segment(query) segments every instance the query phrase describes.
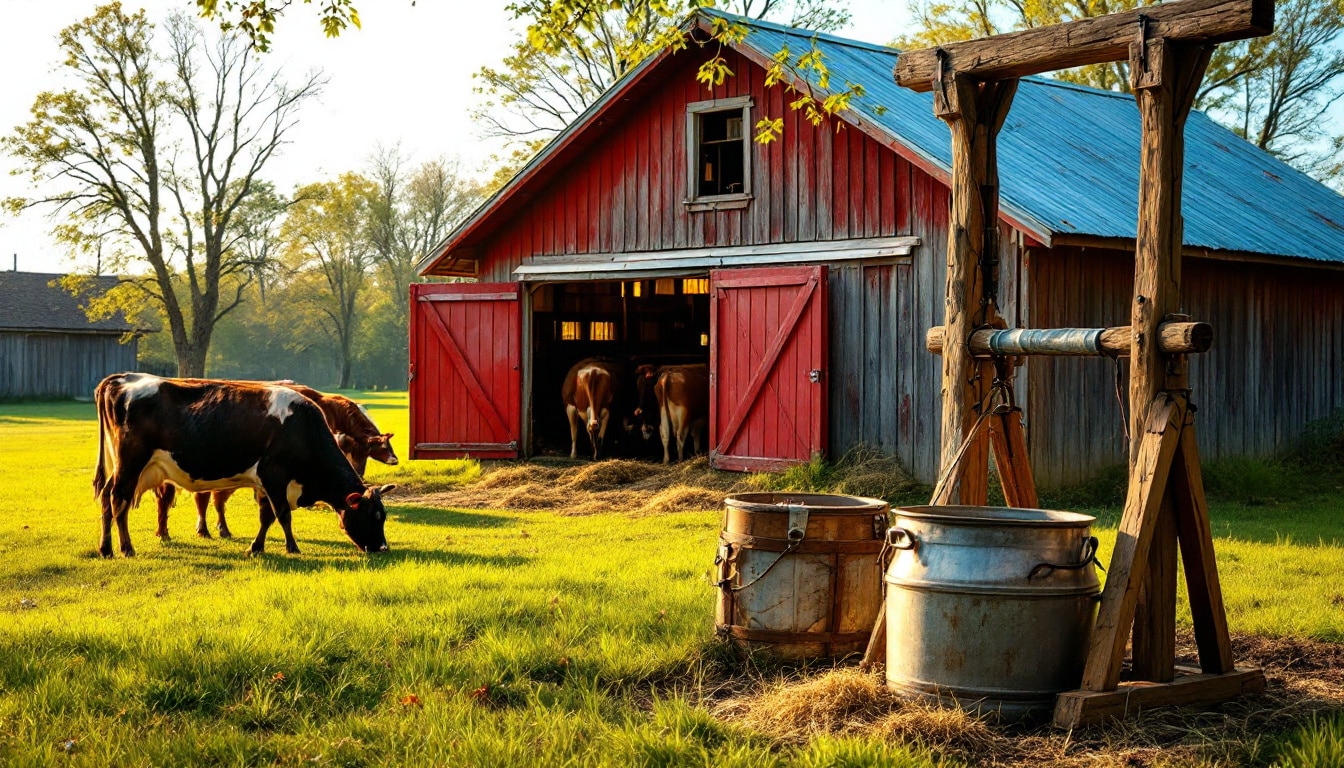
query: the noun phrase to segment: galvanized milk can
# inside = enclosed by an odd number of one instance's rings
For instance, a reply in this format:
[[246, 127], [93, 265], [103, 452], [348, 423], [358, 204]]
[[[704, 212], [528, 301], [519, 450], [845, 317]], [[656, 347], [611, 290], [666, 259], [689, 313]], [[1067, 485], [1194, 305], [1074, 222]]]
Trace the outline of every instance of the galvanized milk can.
[[881, 604], [881, 574], [879, 559], [888, 523], [889, 504], [877, 499], [838, 495], [786, 493], [747, 493], [728, 497], [716, 561], [719, 592], [716, 620], [717, 632], [742, 646], [763, 649], [780, 656], [795, 658], [840, 655], [862, 650], [866, 645]]
[[886, 675], [889, 687], [899, 693], [980, 711], [997, 711], [1009, 719], [1031, 718], [1049, 714], [1058, 693], [1080, 685], [1100, 584], [1094, 567], [1097, 541], [1089, 532], [1094, 517], [1070, 512], [994, 507], [925, 506], [897, 509], [886, 542], [895, 553], [886, 571], [887, 649]]

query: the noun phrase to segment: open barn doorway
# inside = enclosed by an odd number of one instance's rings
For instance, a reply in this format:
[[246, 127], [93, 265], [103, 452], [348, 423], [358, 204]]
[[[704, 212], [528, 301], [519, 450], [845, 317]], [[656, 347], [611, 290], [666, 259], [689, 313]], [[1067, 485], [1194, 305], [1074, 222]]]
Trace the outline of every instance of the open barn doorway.
[[[695, 275], [616, 281], [586, 281], [546, 283], [533, 287], [530, 294], [530, 396], [531, 454], [536, 455], [569, 455], [571, 441], [568, 422], [561, 394], [564, 379], [571, 366], [584, 358], [596, 357], [618, 362], [626, 369], [621, 383], [623, 397], [609, 423], [604, 455], [661, 459], [662, 448], [656, 437], [648, 442], [624, 430], [623, 423], [634, 409], [635, 369], [640, 365], [708, 363], [710, 347], [710, 283], [708, 274]], [[579, 453], [584, 456], [591, 448], [584, 434], [579, 435]]]

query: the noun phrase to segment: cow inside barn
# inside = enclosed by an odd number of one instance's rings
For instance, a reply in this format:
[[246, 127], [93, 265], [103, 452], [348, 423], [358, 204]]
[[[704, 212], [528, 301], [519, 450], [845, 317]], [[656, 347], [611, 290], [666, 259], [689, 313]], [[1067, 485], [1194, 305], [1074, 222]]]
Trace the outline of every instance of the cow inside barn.
[[617, 361], [589, 358], [574, 364], [567, 373], [562, 388], [562, 395], [570, 428], [571, 447], [570, 458], [577, 458], [579, 423], [583, 422], [591, 444], [594, 461], [599, 458], [607, 432], [611, 415], [620, 410], [624, 388], [623, 381], [626, 375], [626, 367]]
[[637, 373], [638, 406], [634, 413], [642, 428], [643, 439], [650, 440], [655, 429], [661, 437], [664, 464], [670, 463], [670, 448], [672, 441], [676, 441], [678, 461], [685, 460], [685, 444], [688, 437], [693, 441], [694, 453], [700, 453], [709, 415], [709, 373], [707, 364], [654, 367], [650, 365], [640, 366]]
[[299, 393], [284, 386], [220, 381], [167, 379], [143, 374], [132, 373], [109, 376], [100, 383], [94, 395], [99, 417], [99, 455], [93, 486], [103, 514], [99, 554], [111, 557], [111, 522], [116, 519], [121, 550], [125, 556], [135, 555], [128, 528], [128, 512], [146, 492], [168, 482], [193, 493], [242, 488], [257, 489], [261, 507], [259, 532], [250, 549], [255, 555], [264, 551], [266, 534], [272, 522], [279, 521], [290, 553], [299, 552], [291, 527], [291, 508], [324, 502], [338, 512], [342, 529], [360, 551], [387, 551], [384, 529], [386, 513], [380, 496], [393, 486], [367, 487], [340, 451], [320, 409]]

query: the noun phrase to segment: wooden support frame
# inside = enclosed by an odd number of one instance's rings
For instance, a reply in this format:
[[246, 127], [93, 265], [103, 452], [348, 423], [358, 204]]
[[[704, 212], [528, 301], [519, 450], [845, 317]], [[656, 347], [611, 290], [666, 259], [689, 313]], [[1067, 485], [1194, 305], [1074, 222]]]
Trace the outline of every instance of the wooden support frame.
[[[1274, 0], [1181, 0], [1101, 17], [902, 54], [893, 74], [901, 86], [934, 92], [934, 110], [951, 128], [953, 153], [946, 323], [929, 334], [928, 346], [943, 358], [942, 475], [933, 503], [984, 504], [980, 481], [988, 470], [978, 428], [986, 422], [1010, 505], [1036, 503], [1019, 410], [1009, 407], [978, 415], [976, 405], [987, 402], [984, 358], [994, 355], [1000, 378], [1012, 376], [1007, 354], [1128, 354], [1131, 365], [1129, 396], [1131, 407], [1130, 479], [1124, 513], [1089, 647], [1080, 690], [1060, 695], [1054, 724], [1067, 728], [1160, 705], [1210, 703], [1264, 688], [1262, 672], [1234, 665], [1204, 494], [1185, 355], [1206, 350], [1213, 333], [1180, 315], [1183, 238], [1181, 203], [1185, 121], [1216, 43], [1267, 34], [1273, 28]], [[1060, 330], [1053, 333], [995, 333], [1002, 325], [994, 312], [994, 255], [998, 200], [995, 144], [1019, 77], [1060, 68], [1120, 60], [1128, 57], [1142, 128], [1134, 297], [1129, 328]], [[1201, 669], [1179, 670], [1174, 662], [1178, 549], [1184, 562]], [[864, 660], [871, 663], [885, 638], [884, 609]], [[1122, 666], [1132, 633], [1131, 681], [1121, 685]], [[1184, 340], [1168, 332], [1183, 326]]]

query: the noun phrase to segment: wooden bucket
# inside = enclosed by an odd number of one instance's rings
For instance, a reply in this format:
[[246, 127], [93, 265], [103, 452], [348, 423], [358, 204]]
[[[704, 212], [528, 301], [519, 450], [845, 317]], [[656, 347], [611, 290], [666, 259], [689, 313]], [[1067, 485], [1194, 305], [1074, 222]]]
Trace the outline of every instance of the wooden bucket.
[[782, 493], [749, 493], [728, 497], [716, 563], [719, 592], [715, 626], [720, 634], [747, 648], [762, 649], [788, 659], [841, 655], [864, 651], [881, 604], [881, 573], [879, 562], [888, 523], [889, 504], [877, 499], [837, 495]]

